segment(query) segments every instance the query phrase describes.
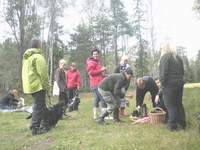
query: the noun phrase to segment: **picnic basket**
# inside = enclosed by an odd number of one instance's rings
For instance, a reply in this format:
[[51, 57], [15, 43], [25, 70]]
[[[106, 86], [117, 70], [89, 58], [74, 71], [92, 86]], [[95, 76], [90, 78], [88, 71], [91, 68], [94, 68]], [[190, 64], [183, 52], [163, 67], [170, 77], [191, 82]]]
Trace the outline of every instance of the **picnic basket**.
[[165, 120], [166, 113], [163, 109], [159, 107], [154, 107], [156, 108], [152, 108], [149, 113], [150, 121], [151, 124], [156, 124], [163, 123]]

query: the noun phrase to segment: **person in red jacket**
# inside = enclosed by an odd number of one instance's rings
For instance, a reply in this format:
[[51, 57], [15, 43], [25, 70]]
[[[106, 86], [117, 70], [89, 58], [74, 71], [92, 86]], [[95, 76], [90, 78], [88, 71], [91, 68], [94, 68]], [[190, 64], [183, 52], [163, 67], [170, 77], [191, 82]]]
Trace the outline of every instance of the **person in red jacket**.
[[81, 86], [81, 78], [79, 70], [76, 67], [76, 63], [72, 62], [74, 63], [71, 63], [70, 68], [66, 73], [65, 75], [66, 75], [66, 85], [68, 92], [68, 96], [70, 102], [75, 95], [76, 93], [76, 90], [79, 90]]
[[104, 100], [98, 90], [98, 87], [100, 83], [103, 79], [105, 74], [106, 69], [105, 67], [101, 65], [100, 61], [99, 54], [100, 53], [98, 49], [93, 49], [92, 52], [92, 57], [89, 57], [86, 62], [86, 66], [87, 72], [89, 76], [90, 86], [92, 92], [94, 96], [93, 107], [93, 114], [94, 119], [97, 119], [97, 110], [99, 106], [100, 101], [101, 103], [102, 111], [104, 111], [106, 107], [106, 104]]

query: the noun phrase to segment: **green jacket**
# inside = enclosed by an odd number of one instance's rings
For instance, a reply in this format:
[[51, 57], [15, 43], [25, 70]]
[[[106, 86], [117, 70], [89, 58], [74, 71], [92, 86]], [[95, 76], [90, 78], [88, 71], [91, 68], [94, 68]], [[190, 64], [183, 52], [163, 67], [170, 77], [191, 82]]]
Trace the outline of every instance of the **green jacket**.
[[126, 80], [123, 73], [114, 73], [103, 79], [99, 86], [99, 88], [100, 88], [105, 91], [109, 91], [115, 96], [117, 96], [121, 98], [124, 98], [126, 92], [129, 86], [130, 82], [130, 80]]
[[24, 93], [30, 94], [41, 90], [45, 90], [48, 91], [50, 86], [49, 87], [48, 78], [48, 73], [45, 59], [43, 55], [42, 54], [42, 50], [40, 49], [32, 48], [27, 50], [26, 50], [23, 56], [22, 76], [23, 87]]

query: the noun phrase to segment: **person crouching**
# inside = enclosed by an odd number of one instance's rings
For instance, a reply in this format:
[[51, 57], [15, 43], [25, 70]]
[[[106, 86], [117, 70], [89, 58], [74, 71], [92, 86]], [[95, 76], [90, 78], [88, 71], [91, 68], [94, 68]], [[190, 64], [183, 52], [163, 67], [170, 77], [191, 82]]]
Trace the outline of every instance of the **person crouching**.
[[119, 115], [120, 100], [124, 97], [127, 90], [129, 86], [132, 75], [133, 77], [133, 72], [131, 69], [127, 69], [126, 71], [122, 73], [118, 73], [112, 74], [104, 79], [100, 84], [98, 88], [100, 94], [101, 94], [105, 101], [107, 105], [105, 112], [102, 112], [102, 113], [97, 120], [97, 123], [102, 124], [104, 123], [104, 118], [113, 112], [113, 120], [116, 122], [120, 122]]

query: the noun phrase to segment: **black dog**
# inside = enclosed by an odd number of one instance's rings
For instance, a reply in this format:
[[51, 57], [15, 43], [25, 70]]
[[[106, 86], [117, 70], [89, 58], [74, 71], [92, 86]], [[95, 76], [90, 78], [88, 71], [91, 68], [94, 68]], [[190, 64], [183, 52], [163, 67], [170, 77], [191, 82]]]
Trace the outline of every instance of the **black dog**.
[[57, 123], [62, 117], [64, 112], [64, 108], [63, 104], [59, 103], [57, 104], [52, 107], [48, 108], [47, 115], [46, 114], [47, 120], [48, 122], [50, 127], [55, 127]]
[[[48, 124], [49, 127], [52, 128], [50, 127], [55, 127], [58, 121], [62, 118], [64, 111], [65, 107], [64, 109], [64, 104], [60, 103], [58, 103], [52, 107], [48, 108], [46, 113], [45, 114], [45, 119], [44, 119]], [[31, 114], [27, 117], [26, 118], [26, 119], [30, 119], [32, 116], [32, 114]]]
[[80, 103], [80, 99], [77, 91], [75, 95], [69, 104], [68, 107], [68, 111], [70, 112], [76, 110], [78, 110], [78, 107]]

